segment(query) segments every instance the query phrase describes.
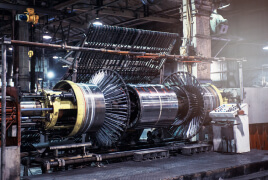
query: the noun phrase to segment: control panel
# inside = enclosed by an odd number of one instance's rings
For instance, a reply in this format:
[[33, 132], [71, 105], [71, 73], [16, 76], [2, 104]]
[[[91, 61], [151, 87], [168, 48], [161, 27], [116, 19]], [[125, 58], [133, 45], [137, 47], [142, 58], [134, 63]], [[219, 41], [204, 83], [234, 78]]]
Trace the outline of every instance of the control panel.
[[214, 151], [217, 151], [227, 153], [241, 153], [250, 151], [249, 135], [248, 114], [248, 106], [246, 103], [238, 104], [224, 104], [218, 107], [209, 113], [209, 115], [212, 119], [211, 124], [212, 122], [213, 136], [213, 145]]
[[209, 116], [212, 118], [225, 118], [223, 117], [234, 118], [238, 113], [238, 112], [240, 109], [241, 108], [245, 106], [245, 104], [241, 104], [240, 107], [240, 108], [235, 104], [224, 104], [218, 107], [214, 110], [209, 113]]

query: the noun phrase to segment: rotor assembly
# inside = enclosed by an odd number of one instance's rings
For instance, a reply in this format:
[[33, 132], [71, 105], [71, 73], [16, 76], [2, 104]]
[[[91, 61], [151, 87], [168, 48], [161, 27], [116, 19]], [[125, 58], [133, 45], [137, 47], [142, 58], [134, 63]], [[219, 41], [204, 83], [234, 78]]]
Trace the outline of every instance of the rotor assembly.
[[121, 76], [114, 70], [103, 69], [96, 72], [89, 81], [88, 83], [76, 83], [66, 80], [58, 82], [53, 89], [53, 91], [46, 91], [44, 90], [34, 97], [34, 101], [21, 101], [22, 116], [26, 117], [39, 116], [42, 120], [44, 130], [52, 132], [61, 136], [71, 137], [77, 135], [88, 134], [91, 140], [100, 146], [109, 147], [113, 146], [120, 142], [125, 133], [141, 129], [152, 128], [163, 128], [167, 130], [172, 134], [173, 138], [180, 139], [188, 139], [197, 134], [205, 119], [207, 112], [216, 107], [222, 102], [220, 94], [214, 86], [207, 85], [203, 87], [199, 83], [194, 77], [188, 73], [182, 72], [174, 73], [165, 79], [163, 85], [159, 84], [126, 84]]

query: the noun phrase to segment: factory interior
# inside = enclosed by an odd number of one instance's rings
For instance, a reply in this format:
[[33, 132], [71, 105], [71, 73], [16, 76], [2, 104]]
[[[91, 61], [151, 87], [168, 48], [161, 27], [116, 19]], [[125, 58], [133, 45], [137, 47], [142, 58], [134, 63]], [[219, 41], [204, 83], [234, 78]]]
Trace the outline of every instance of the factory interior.
[[268, 95], [268, 81], [268, 30], [268, 0], [262, 0], [52, 0], [0, 0], [0, 81], [1, 161], [1, 180], [65, 180], [70, 179], [119, 180], [149, 180], [172, 179], [187, 180], [192, 179], [221, 180], [268, 179]]

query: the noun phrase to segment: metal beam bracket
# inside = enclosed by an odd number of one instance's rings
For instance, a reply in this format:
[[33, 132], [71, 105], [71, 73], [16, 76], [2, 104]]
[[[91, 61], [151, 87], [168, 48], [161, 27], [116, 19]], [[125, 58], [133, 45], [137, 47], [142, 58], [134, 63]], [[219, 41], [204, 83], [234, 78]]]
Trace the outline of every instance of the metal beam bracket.
[[98, 162], [102, 161], [102, 156], [99, 154], [95, 154], [94, 156], [96, 157], [97, 161]]
[[11, 38], [9, 37], [8, 39], [5, 35], [4, 38], [3, 36], [0, 42], [0, 44], [7, 44], [7, 45], [11, 44]]
[[63, 159], [58, 159], [59, 168], [60, 167], [65, 167], [65, 160]]

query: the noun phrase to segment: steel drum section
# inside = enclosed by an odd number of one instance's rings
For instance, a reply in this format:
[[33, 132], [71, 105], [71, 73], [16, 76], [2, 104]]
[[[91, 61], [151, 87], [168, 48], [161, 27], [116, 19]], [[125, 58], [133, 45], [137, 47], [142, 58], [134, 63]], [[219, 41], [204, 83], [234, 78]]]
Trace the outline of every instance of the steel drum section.
[[96, 85], [92, 84], [77, 83], [77, 84], [80, 88], [81, 89], [86, 103], [85, 110], [85, 116], [83, 120], [82, 125], [79, 131], [79, 134], [90, 132], [95, 132], [100, 129], [101, 126], [103, 125], [105, 113], [105, 106], [104, 95]]
[[178, 100], [176, 95], [174, 91], [165, 86], [156, 84], [156, 85], [139, 84], [135, 85], [129, 84], [128, 86], [131, 102], [131, 108], [130, 127], [136, 129], [149, 128], [166, 127], [171, 125], [175, 120], [177, 114], [178, 108]]

